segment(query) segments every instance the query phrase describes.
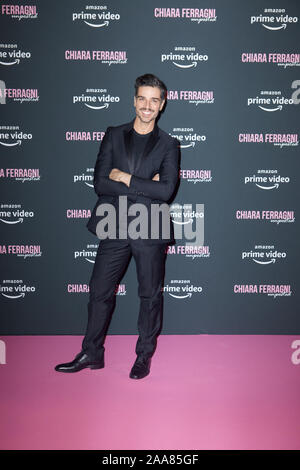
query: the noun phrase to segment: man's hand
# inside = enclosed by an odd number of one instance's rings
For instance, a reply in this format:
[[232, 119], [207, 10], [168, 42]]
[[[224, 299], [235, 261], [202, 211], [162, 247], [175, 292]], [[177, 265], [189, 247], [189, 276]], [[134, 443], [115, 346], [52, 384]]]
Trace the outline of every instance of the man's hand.
[[122, 171], [116, 168], [115, 168], [113, 169], [112, 169], [109, 175], [109, 178], [115, 181], [124, 183], [125, 184], [129, 187], [131, 178], [132, 175], [128, 173]]
[[[125, 184], [129, 187], [130, 186], [131, 174], [124, 172], [116, 168], [113, 168], [110, 173], [109, 176], [109, 178], [115, 181], [124, 183]], [[159, 173], [156, 173], [152, 179], [154, 181], [159, 181]]]

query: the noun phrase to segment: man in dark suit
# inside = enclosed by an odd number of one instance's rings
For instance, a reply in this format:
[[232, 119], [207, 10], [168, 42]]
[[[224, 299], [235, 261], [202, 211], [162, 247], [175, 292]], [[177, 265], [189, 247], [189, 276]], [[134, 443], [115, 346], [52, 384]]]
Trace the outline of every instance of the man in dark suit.
[[[94, 186], [98, 199], [86, 227], [100, 239], [94, 267], [90, 282], [90, 294], [88, 306], [88, 323], [81, 351], [72, 362], [60, 364], [54, 368], [61, 372], [76, 372], [84, 368], [99, 369], [104, 367], [104, 342], [115, 303], [115, 289], [122, 279], [132, 255], [136, 263], [140, 304], [138, 323], [139, 336], [136, 346], [137, 357], [130, 373], [131, 378], [140, 379], [149, 374], [151, 359], [155, 351], [157, 340], [162, 324], [162, 293], [167, 245], [175, 242], [172, 222], [167, 203], [174, 193], [179, 177], [179, 155], [178, 142], [157, 126], [156, 120], [165, 105], [167, 90], [163, 82], [150, 73], [136, 78], [134, 104], [136, 115], [135, 119], [129, 123], [115, 127], [108, 127], [100, 147], [94, 171]], [[140, 217], [134, 218], [138, 211]], [[126, 211], [123, 210], [126, 201]]]

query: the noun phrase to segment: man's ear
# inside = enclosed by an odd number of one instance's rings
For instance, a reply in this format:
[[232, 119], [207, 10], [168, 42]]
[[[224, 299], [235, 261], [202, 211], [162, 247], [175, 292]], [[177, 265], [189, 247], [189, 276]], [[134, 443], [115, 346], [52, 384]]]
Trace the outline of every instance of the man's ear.
[[163, 108], [165, 103], [165, 98], [161, 103], [160, 108], [160, 112]]

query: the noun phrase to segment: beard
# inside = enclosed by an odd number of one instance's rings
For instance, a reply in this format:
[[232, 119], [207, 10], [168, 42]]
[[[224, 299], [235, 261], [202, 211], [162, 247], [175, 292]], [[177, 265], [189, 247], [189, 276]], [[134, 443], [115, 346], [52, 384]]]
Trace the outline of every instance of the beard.
[[141, 122], [146, 123], [148, 123], [152, 121], [153, 120], [155, 120], [156, 116], [153, 110], [147, 110], [151, 112], [148, 117], [143, 115], [142, 112], [148, 111], [144, 108], [142, 108], [138, 110], [137, 113], [136, 113]]

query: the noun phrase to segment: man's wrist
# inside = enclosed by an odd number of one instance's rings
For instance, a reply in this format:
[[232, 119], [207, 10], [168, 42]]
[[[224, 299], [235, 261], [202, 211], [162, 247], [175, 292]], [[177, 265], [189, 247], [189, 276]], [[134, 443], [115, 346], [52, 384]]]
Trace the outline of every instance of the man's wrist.
[[127, 185], [129, 188], [130, 184], [131, 178], [132, 175], [128, 173], [124, 172], [122, 172], [120, 179], [120, 181]]

